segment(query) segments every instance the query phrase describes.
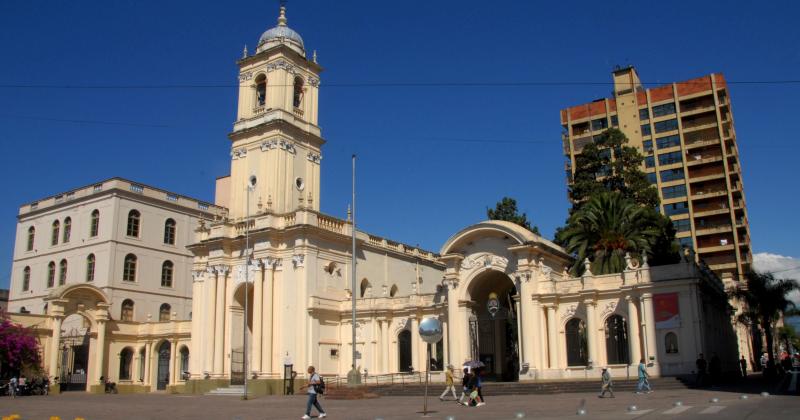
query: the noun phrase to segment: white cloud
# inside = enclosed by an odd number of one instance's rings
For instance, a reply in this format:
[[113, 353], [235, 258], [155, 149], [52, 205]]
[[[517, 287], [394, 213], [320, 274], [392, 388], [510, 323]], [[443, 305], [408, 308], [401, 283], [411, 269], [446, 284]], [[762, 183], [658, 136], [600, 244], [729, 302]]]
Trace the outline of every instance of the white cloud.
[[[765, 252], [753, 254], [753, 263], [755, 270], [763, 272], [773, 272], [776, 278], [788, 278], [796, 281], [800, 281], [800, 258], [786, 256]], [[790, 296], [794, 302], [800, 305], [800, 293], [795, 292]]]

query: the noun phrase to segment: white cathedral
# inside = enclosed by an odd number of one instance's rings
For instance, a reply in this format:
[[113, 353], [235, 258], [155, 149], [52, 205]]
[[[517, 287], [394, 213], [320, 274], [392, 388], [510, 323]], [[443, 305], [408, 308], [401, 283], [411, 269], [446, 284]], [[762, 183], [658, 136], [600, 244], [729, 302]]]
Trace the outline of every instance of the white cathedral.
[[[734, 370], [739, 352], [746, 352], [746, 335], [738, 339], [722, 281], [696, 264], [690, 254], [679, 264], [654, 267], [631, 258], [624, 273], [592, 276], [590, 264], [583, 278], [567, 274], [573, 258], [557, 245], [513, 223], [489, 220], [465, 228], [446, 240], [438, 254], [363, 232], [356, 231], [357, 287], [351, 291], [353, 223], [321, 213], [319, 199], [323, 139], [318, 124], [320, 72], [315, 56], [308, 60], [301, 35], [289, 28], [283, 7], [276, 26], [261, 34], [256, 52], [238, 61], [240, 82], [237, 117], [230, 137], [231, 174], [217, 180], [214, 205], [117, 177], [20, 207], [9, 305], [13, 321], [34, 328], [43, 349], [43, 367], [63, 390], [78, 389], [101, 393], [100, 376], [111, 379], [124, 392], [167, 390], [195, 394], [242, 383], [246, 375], [253, 393], [281, 393], [286, 364], [303, 375], [308, 364], [329, 378], [346, 376], [351, 367], [352, 345], [356, 345], [358, 370], [377, 384], [428, 366], [434, 371], [470, 360], [484, 361], [488, 377], [501, 382], [596, 378], [604, 365], [621, 377], [642, 358], [648, 361], [653, 376], [690, 373], [698, 353], [718, 353], [727, 367]], [[443, 323], [444, 339], [431, 346], [430, 361], [418, 332], [419, 321], [434, 316]], [[351, 295], [356, 294], [356, 339], [351, 341]]]

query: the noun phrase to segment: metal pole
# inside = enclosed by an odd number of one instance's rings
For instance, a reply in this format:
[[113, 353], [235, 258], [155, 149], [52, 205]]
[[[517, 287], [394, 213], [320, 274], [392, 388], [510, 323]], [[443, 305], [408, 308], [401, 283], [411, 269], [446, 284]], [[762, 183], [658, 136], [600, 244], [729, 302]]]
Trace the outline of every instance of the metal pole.
[[352, 339], [352, 372], [355, 379], [354, 383], [358, 383], [360, 378], [356, 370], [356, 358], [357, 354], [356, 343], [356, 266], [357, 262], [356, 255], [356, 197], [355, 182], [356, 156], [354, 153], [352, 156], [352, 240], [352, 264], [351, 287], [352, 315], [351, 313]]
[[249, 353], [247, 351], [247, 329], [248, 307], [249, 268], [250, 263], [249, 242], [249, 223], [250, 219], [249, 206], [249, 200], [251, 188], [248, 183], [246, 194], [246, 208], [245, 231], [245, 273], [244, 302], [243, 325], [243, 360], [244, 382], [243, 399], [247, 401], [248, 369], [247, 357]]
[[428, 412], [427, 409], [428, 395], [429, 375], [430, 370], [431, 350], [431, 344], [426, 342], [427, 349], [426, 354], [427, 364], [426, 362], [425, 383], [425, 396], [424, 401], [423, 416], [427, 416]]

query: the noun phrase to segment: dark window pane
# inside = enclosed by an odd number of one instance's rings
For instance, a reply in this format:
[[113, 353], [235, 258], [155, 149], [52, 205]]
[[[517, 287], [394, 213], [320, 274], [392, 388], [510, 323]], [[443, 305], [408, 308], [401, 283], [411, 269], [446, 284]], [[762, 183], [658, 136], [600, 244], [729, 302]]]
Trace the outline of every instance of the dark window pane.
[[675, 113], [675, 103], [669, 103], [668, 104], [664, 104], [656, 106], [653, 106], [652, 111], [653, 109], [653, 117], [658, 117], [673, 114]]
[[640, 120], [644, 121], [649, 119], [649, 112], [647, 108], [645, 108], [639, 110], [639, 116]]
[[653, 125], [656, 133], [666, 132], [668, 131], [677, 130], [678, 124], [676, 119], [671, 119], [669, 120], [657, 122]]

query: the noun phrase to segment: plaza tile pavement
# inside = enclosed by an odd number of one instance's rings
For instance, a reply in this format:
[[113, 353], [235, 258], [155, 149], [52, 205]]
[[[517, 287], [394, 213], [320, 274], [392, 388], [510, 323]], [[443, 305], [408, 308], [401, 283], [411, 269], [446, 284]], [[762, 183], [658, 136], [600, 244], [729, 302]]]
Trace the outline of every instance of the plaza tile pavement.
[[[618, 393], [615, 399], [598, 399], [596, 394], [572, 394], [501, 396], [489, 398], [486, 406], [466, 408], [451, 401], [440, 402], [434, 389], [434, 396], [429, 399], [430, 418], [435, 419], [498, 419], [516, 419], [522, 413], [525, 419], [571, 418], [612, 419], [662, 418], [701, 419], [800, 419], [800, 396], [775, 396], [763, 397], [758, 394], [750, 394], [748, 399], [742, 400], [739, 393], [691, 390], [666, 390], [645, 395]], [[91, 395], [80, 393], [66, 393], [45, 397], [0, 398], [0, 415], [20, 414], [23, 420], [48, 420], [53, 416], [59, 416], [61, 420], [73, 420], [76, 416], [89, 420], [188, 420], [203, 419], [226, 420], [297, 419], [304, 413], [305, 396], [264, 397], [243, 401], [235, 397], [167, 395], [163, 394], [133, 395]], [[382, 397], [377, 399], [349, 401], [323, 399], [322, 403], [328, 414], [328, 419], [369, 420], [411, 419], [422, 418], [422, 397]], [[588, 412], [585, 416], [577, 416], [577, 410], [582, 407]], [[636, 411], [627, 411], [632, 404], [638, 406]], [[719, 402], [711, 403], [710, 398], [718, 398]]]

